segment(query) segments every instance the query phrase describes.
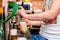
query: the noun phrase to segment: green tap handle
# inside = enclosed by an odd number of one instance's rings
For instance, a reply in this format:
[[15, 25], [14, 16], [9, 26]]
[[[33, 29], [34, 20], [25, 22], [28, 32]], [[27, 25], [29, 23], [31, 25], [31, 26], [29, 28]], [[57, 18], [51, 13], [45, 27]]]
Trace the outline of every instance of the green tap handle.
[[5, 21], [2, 14], [2, 21], [0, 31], [0, 37], [2, 37], [3, 39], [4, 33], [4, 26], [5, 22], [6, 22], [14, 16], [18, 9], [18, 4], [15, 2], [9, 2], [8, 4], [8, 8], [12, 8], [13, 11], [11, 13]]
[[9, 2], [8, 4], [8, 8], [12, 8], [13, 11], [12, 12], [8, 17], [7, 19], [2, 21], [4, 24], [6, 22], [14, 16], [18, 9], [18, 4], [15, 2]]

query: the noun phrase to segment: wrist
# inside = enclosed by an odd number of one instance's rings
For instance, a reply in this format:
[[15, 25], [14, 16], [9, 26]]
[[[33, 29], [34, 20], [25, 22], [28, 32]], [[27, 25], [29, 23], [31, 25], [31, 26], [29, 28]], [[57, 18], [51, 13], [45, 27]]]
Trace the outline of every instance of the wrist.
[[28, 18], [28, 14], [24, 14], [22, 15], [24, 18]]

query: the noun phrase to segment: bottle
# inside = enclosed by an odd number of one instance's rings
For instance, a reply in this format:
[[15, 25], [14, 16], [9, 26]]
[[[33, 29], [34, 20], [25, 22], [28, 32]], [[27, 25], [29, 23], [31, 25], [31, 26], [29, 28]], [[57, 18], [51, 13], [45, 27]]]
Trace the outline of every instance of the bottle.
[[11, 35], [11, 40], [17, 40], [17, 27], [16, 29], [17, 25], [14, 24], [16, 24], [15, 17], [14, 15], [13, 21], [11, 23], [10, 35]]

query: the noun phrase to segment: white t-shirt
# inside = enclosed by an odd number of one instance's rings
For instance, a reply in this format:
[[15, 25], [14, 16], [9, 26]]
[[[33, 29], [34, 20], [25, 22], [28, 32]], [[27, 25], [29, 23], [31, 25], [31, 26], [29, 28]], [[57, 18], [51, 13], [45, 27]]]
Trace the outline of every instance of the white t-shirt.
[[42, 36], [48, 39], [49, 40], [60, 40], [60, 13], [57, 17], [57, 24], [45, 24], [47, 25], [42, 24], [40, 30], [40, 32], [39, 32], [41, 36]]
[[[47, 38], [49, 40], [60, 40], [60, 13], [57, 17], [57, 23], [55, 24], [44, 24], [46, 25], [43, 24], [41, 25], [40, 32], [39, 32], [41, 36]], [[49, 8], [54, 1], [55, 0], [46, 0], [47, 2], [46, 1], [47, 5], [46, 3], [47, 7], [45, 8], [48, 8], [49, 11]]]

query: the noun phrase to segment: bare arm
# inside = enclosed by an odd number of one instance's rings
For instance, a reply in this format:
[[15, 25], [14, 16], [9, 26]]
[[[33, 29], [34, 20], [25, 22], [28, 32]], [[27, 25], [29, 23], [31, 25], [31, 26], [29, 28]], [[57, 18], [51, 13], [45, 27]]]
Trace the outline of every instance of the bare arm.
[[39, 26], [42, 24], [42, 21], [32, 21], [27, 19], [23, 19], [26, 21], [27, 25]]
[[54, 18], [58, 15], [60, 7], [60, 0], [56, 0], [53, 4], [50, 10], [39, 14], [35, 14], [27, 15], [27, 17], [26, 18], [34, 20], [47, 20], [56, 19]]
[[[58, 15], [60, 8], [60, 0], [55, 0], [50, 10], [39, 14], [33, 14], [29, 15], [24, 12], [25, 11], [20, 11], [21, 13], [20, 14], [24, 17], [28, 19], [37, 20], [49, 20], [56, 19], [54, 18]], [[23, 10], [23, 9], [22, 8], [22, 10]]]
[[36, 26], [40, 26], [42, 23], [42, 21], [30, 21], [31, 23], [31, 25]]

